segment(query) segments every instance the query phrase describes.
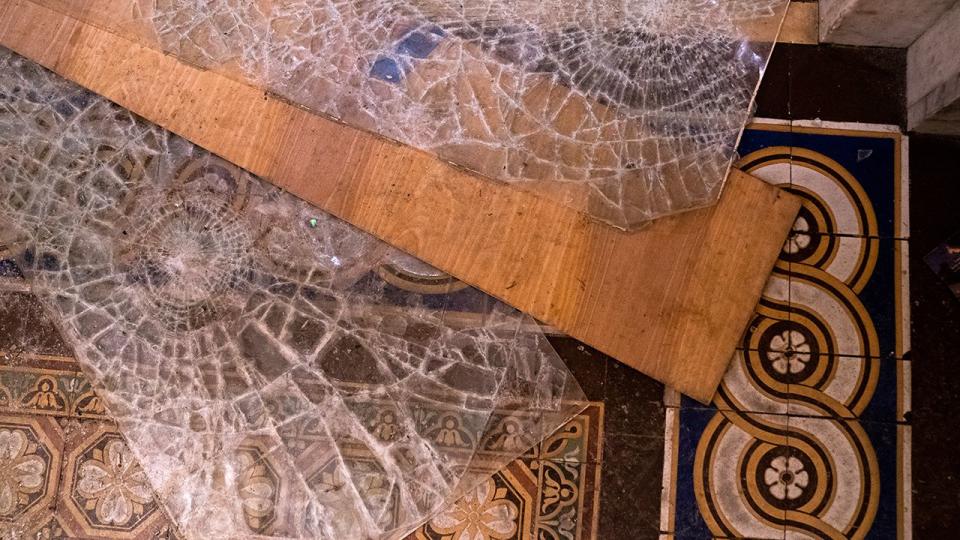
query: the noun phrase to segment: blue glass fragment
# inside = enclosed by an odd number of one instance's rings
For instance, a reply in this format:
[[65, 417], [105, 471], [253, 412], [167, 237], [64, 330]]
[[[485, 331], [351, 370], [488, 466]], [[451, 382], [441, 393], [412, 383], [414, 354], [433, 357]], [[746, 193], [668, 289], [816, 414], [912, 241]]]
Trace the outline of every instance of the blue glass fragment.
[[388, 82], [397, 83], [403, 78], [403, 70], [397, 61], [388, 57], [379, 57], [374, 63], [371, 69], [371, 76]]
[[420, 59], [428, 57], [438, 45], [442, 34], [436, 34], [432, 32], [430, 34], [426, 34], [419, 31], [414, 31], [404, 38], [397, 47], [398, 53]]

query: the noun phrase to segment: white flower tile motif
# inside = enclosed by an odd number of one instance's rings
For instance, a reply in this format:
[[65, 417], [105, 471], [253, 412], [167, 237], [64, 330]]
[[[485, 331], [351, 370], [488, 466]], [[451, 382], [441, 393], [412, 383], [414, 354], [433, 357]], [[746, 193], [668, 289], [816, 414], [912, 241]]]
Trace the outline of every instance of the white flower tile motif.
[[804, 470], [804, 464], [798, 459], [792, 456], [778, 456], [772, 460], [770, 464], [764, 471], [764, 481], [770, 494], [779, 500], [795, 500], [802, 496], [805, 490], [810, 484], [810, 473]]
[[159, 506], [144, 470], [119, 433], [111, 422], [92, 420], [67, 420], [64, 425], [65, 437], [64, 482], [58, 497], [57, 512], [59, 519], [58, 526], [69, 534], [81, 537], [99, 537], [121, 539], [151, 538], [171, 529], [168, 519]]
[[506, 489], [497, 487], [494, 480], [490, 479], [480, 485], [462, 498], [457, 503], [430, 520], [429, 527], [434, 531], [442, 535], [451, 535], [456, 538], [503, 540], [514, 537], [517, 532], [519, 511], [515, 503], [506, 498]]
[[145, 474], [137, 461], [120, 437], [112, 437], [84, 454], [78, 469], [75, 496], [85, 509], [93, 508], [91, 519], [94, 523], [114, 527], [133, 527], [139, 519], [147, 514], [147, 509], [154, 497]]
[[63, 446], [63, 434], [54, 418], [42, 416], [0, 414], [0, 536], [17, 538], [32, 534], [48, 520], [57, 495], [61, 470]]

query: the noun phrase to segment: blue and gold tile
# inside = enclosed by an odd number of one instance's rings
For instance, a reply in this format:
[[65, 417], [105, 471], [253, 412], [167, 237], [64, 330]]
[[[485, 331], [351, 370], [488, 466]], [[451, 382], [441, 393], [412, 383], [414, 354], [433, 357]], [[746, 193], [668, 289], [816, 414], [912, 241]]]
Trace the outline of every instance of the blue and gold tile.
[[791, 538], [848, 537], [887, 538], [909, 530], [909, 448], [910, 371], [909, 352], [909, 287], [906, 271], [909, 225], [906, 213], [905, 142], [897, 132], [883, 126], [834, 126], [777, 122], [752, 126], [742, 139], [740, 166], [753, 174], [800, 195], [804, 204], [759, 306], [711, 406], [702, 406], [684, 398], [675, 412], [675, 442], [668, 446], [666, 471], [671, 471], [661, 528], [678, 538], [726, 537]]
[[805, 209], [800, 218], [806, 218], [809, 232], [831, 235], [889, 238], [908, 238], [907, 193], [908, 181], [904, 169], [906, 146], [904, 137], [894, 128], [886, 126], [839, 125], [835, 127], [811, 122], [798, 122], [788, 125], [778, 121], [761, 121], [748, 127], [741, 140], [739, 167], [771, 183], [790, 188], [803, 199]]

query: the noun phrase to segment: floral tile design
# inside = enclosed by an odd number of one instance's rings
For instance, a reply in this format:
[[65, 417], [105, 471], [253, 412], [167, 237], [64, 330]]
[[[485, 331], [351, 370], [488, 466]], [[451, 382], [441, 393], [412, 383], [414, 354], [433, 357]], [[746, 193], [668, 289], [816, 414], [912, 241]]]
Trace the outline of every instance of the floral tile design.
[[907, 182], [904, 171], [906, 143], [896, 130], [881, 126], [822, 125], [760, 123], [747, 130], [741, 143], [741, 168], [802, 197], [803, 206], [753, 319], [713, 402], [708, 408], [685, 399], [672, 402], [677, 408], [669, 415], [665, 477], [670, 479], [662, 505], [661, 532], [679, 538], [727, 537], [732, 538], [878, 538], [909, 537], [909, 373], [909, 297], [905, 263], [908, 249]]
[[63, 452], [63, 434], [55, 419], [48, 417], [20, 415], [0, 415], [0, 537], [7, 538], [28, 537], [47, 522], [58, 492]]
[[[458, 503], [430, 520], [408, 538], [425, 540], [463, 538], [488, 540], [527, 539], [595, 538], [599, 503], [599, 462], [589, 460], [601, 453], [603, 403], [592, 403], [583, 413], [545, 442], [553, 454], [567, 458], [520, 457], [464, 496]], [[141, 468], [110, 421], [64, 419], [66, 442], [63, 481], [56, 503], [56, 512], [36, 528], [39, 538], [175, 538], [176, 531], [154, 498]], [[243, 514], [252, 533], [269, 537], [291, 537], [280, 499], [296, 489], [294, 475], [286, 475], [281, 453], [273, 454], [269, 443], [252, 440], [240, 447], [235, 460]], [[336, 486], [338, 471], [322, 469], [313, 480]], [[541, 450], [542, 457], [552, 453]], [[40, 421], [53, 421], [43, 416]]]
[[15, 366], [0, 365], [0, 411], [65, 417], [106, 418], [103, 404], [93, 391], [88, 380], [75, 370], [76, 366], [71, 359], [57, 359], [63, 365], [56, 369], [43, 369], [28, 361]]
[[[603, 431], [603, 403], [594, 402], [578, 416], [538, 446], [465, 495], [458, 504], [432, 519], [409, 538], [425, 539], [475, 538], [491, 540], [549, 538], [595, 538], [599, 505], [599, 478]], [[81, 415], [61, 418], [62, 428], [44, 411], [32, 411], [19, 425], [40, 425], [56, 434], [56, 451], [44, 454], [38, 445], [35, 451], [44, 457], [57, 456], [52, 481], [62, 477], [62, 484], [46, 489], [56, 498], [41, 507], [45, 509], [31, 522], [30, 531], [40, 538], [175, 538], [176, 531], [154, 497], [142, 470], [112, 422]], [[288, 529], [279, 499], [296, 487], [267, 442], [251, 440], [240, 446], [235, 459], [240, 478], [242, 511], [251, 532], [276, 537], [287, 536]], [[80, 386], [89, 387], [82, 375], [69, 369], [68, 363], [60, 374], [48, 375], [42, 368], [18, 367], [25, 376], [77, 377]], [[314, 480], [335, 484], [336, 471], [319, 470]], [[52, 469], [46, 460], [43, 466], [30, 457], [31, 471]], [[0, 421], [0, 445], [5, 441], [2, 429], [5, 424]], [[37, 499], [36, 493], [25, 497], [26, 504]], [[59, 474], [61, 451], [63, 456], [63, 474]], [[5, 500], [0, 489], [0, 505]]]
[[528, 538], [535, 506], [535, 497], [536, 475], [524, 464], [515, 462], [504, 471], [482, 483], [452, 506], [434, 517], [411, 537], [420, 539], [473, 538], [504, 540]]
[[596, 538], [599, 513], [600, 478], [603, 431], [603, 403], [591, 402], [589, 407], [541, 444], [538, 457], [521, 457], [467, 494], [456, 504], [432, 519], [407, 539], [421, 540], [475, 539], [482, 540], [548, 540]]
[[[76, 363], [41, 310], [35, 310], [29, 324], [18, 325], [9, 345], [30, 344], [16, 348], [16, 361], [9, 356], [0, 361], [0, 412], [29, 413], [27, 424], [39, 423], [56, 432], [56, 460], [52, 479], [61, 483], [47, 490], [45, 510], [20, 529], [41, 538], [109, 538], [114, 539], [177, 538], [177, 531], [145, 481], [144, 473]], [[599, 485], [603, 432], [603, 403], [592, 401], [586, 409], [547, 439], [462, 497], [459, 503], [422, 526], [410, 538], [427, 539], [474, 538], [487, 540], [528, 539], [595, 538], [599, 511]], [[239, 445], [236, 455], [223, 459], [238, 470], [241, 511], [251, 533], [265, 537], [294, 537], [296, 516], [288, 515], [281, 500], [304, 488], [281, 452], [274, 452], [280, 441], [250, 439]], [[318, 461], [312, 482], [335, 486], [340, 473], [333, 461], [324, 467], [309, 426], [290, 425], [281, 435], [290, 448], [300, 448], [298, 462]], [[458, 316], [481, 316], [486, 308], [479, 297], [451, 281], [429, 295]], [[402, 306], [404, 291], [417, 292], [424, 280], [411, 278], [415, 269], [398, 270], [405, 261], [397, 261], [390, 278], [371, 274], [360, 279], [383, 279], [392, 294], [384, 298]], [[493, 464], [498, 453], [526, 443], [507, 421], [485, 442]], [[0, 283], [0, 295], [9, 305], [30, 306], [30, 294], [20, 293], [22, 275]], [[389, 410], [369, 410], [369, 421], [380, 426], [375, 433], [389, 439], [392, 432]], [[436, 434], [456, 444], [457, 430], [440, 427]], [[362, 468], [362, 455], [350, 467], [354, 473]], [[42, 341], [32, 334], [37, 328], [45, 332]], [[2, 267], [16, 269], [12, 263]]]
[[[26, 360], [15, 366], [0, 364], [0, 379], [6, 400], [0, 403], [4, 409], [30, 413], [25, 424], [40, 424], [57, 434], [53, 481], [62, 477], [62, 484], [49, 489], [55, 497], [31, 523], [29, 530], [39, 538], [175, 538], [176, 532], [145, 481], [144, 473], [105, 412], [72, 357], [54, 357]], [[411, 538], [426, 539], [472, 538], [486, 539], [595, 538], [599, 505], [599, 479], [603, 432], [603, 403], [594, 402], [561, 429], [463, 497], [460, 502], [421, 527]], [[275, 537], [288, 536], [290, 516], [284, 516], [280, 499], [299, 487], [271, 449], [275, 443], [252, 440], [240, 446], [234, 461], [239, 472], [243, 515], [252, 533]], [[320, 468], [313, 478], [318, 482], [336, 483], [337, 471]], [[301, 432], [304, 460], [316, 457], [305, 434]], [[506, 427], [491, 445], [508, 445], [512, 435]], [[388, 419], [381, 414], [377, 416], [389, 436]], [[63, 452], [63, 474], [58, 461]], [[53, 417], [61, 416], [62, 429]]]
[[66, 420], [64, 428], [66, 439], [63, 484], [59, 492], [57, 507], [58, 525], [67, 537], [113, 538], [117, 539], [138, 538], [157, 538], [170, 534], [171, 526], [156, 500], [143, 469], [111, 422]]

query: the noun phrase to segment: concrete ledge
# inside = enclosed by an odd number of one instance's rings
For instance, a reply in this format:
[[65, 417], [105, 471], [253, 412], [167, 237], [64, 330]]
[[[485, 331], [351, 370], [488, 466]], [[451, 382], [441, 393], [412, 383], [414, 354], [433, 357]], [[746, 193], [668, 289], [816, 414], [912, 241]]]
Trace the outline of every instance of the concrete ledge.
[[956, 4], [956, 0], [819, 0], [820, 30], [820, 41], [839, 44], [904, 48], [912, 44], [946, 12]]
[[942, 15], [937, 22], [912, 44], [908, 52], [907, 76], [908, 128], [917, 132], [960, 135], [960, 53], [960, 2], [950, 10]]

